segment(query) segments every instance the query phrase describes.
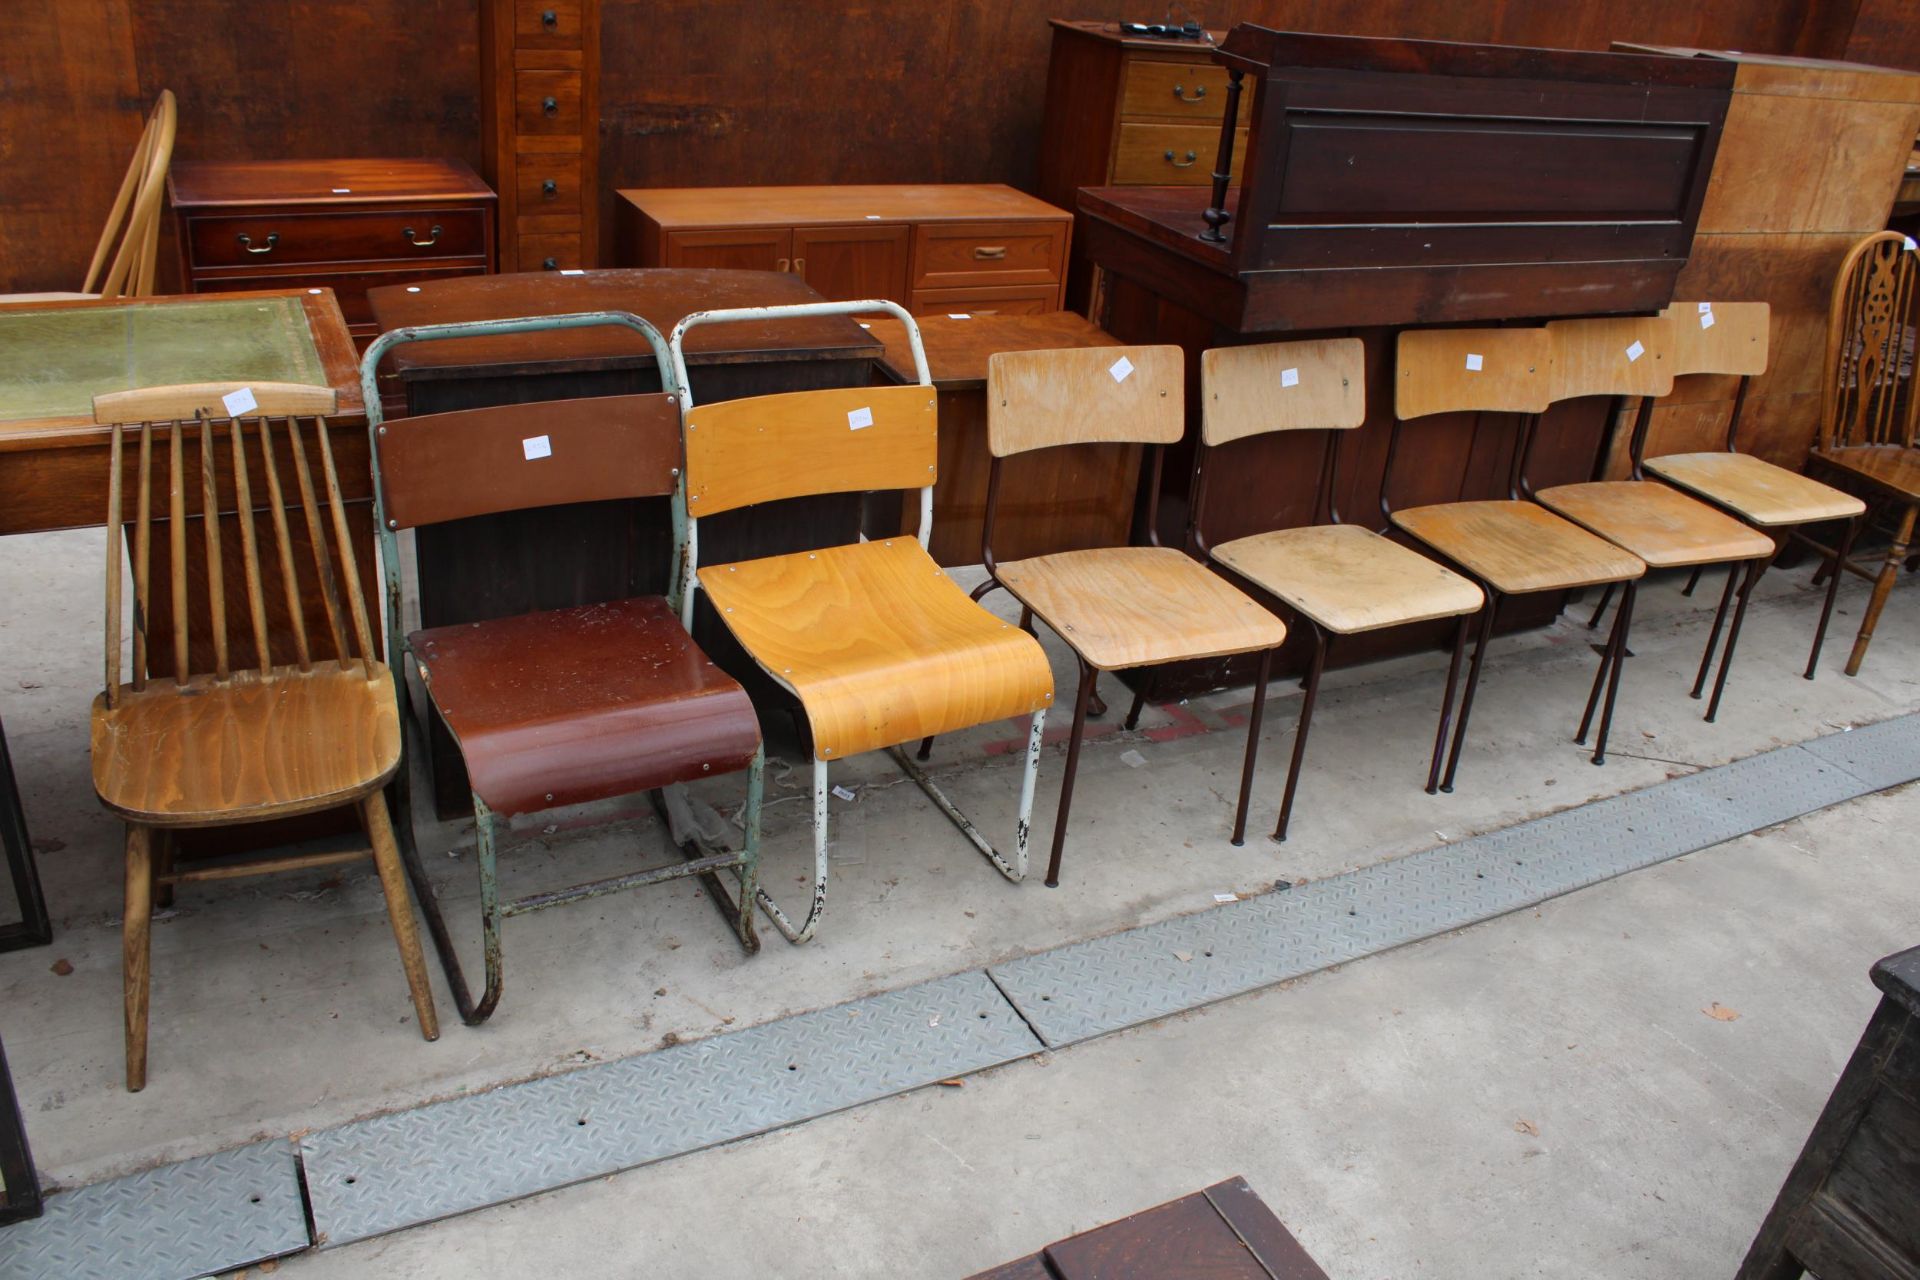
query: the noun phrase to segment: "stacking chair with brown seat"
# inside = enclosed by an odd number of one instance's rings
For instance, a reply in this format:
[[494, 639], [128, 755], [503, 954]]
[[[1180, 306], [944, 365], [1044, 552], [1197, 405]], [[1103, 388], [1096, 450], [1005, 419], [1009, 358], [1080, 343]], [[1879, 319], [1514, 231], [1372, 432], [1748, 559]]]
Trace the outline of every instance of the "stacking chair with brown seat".
[[[758, 900], [784, 935], [797, 944], [813, 937], [824, 910], [828, 880], [829, 764], [883, 748], [1005, 878], [1018, 882], [1026, 875], [1031, 811], [1046, 709], [1053, 701], [1052, 673], [1037, 641], [978, 606], [927, 554], [937, 462], [936, 403], [917, 325], [902, 307], [887, 301], [853, 301], [697, 313], [682, 320], [671, 333], [672, 359], [681, 386], [686, 386], [684, 335], [697, 326], [804, 316], [889, 312], [907, 328], [919, 382], [900, 386], [810, 390], [686, 407], [684, 418], [688, 528], [682, 619], [690, 627], [697, 593], [701, 593], [760, 669], [797, 698], [812, 760], [814, 881], [810, 910], [797, 927], [763, 890]], [[717, 565], [699, 563], [699, 524], [706, 519], [788, 497], [918, 489], [921, 516], [917, 533]], [[907, 756], [900, 744], [1015, 716], [1030, 716], [1014, 849], [1010, 857], [997, 850]]]
[[[1502, 597], [1565, 590], [1624, 582], [1625, 595], [1596, 674], [1575, 741], [1584, 744], [1603, 688], [1606, 695], [1592, 762], [1602, 765], [1624, 660], [1637, 582], [1647, 568], [1640, 559], [1521, 496], [1538, 417], [1551, 404], [1551, 341], [1545, 328], [1410, 330], [1398, 335], [1395, 418], [1381, 488], [1382, 509], [1394, 525], [1477, 582], [1487, 594], [1440, 790], [1452, 791], [1482, 667]], [[1395, 510], [1392, 503], [1395, 463], [1407, 421], [1455, 411], [1518, 414], [1523, 419], [1510, 458], [1507, 499], [1459, 501]]]
[[1920, 452], [1915, 452], [1916, 427], [1920, 422], [1920, 394], [1916, 394], [1916, 333], [1920, 331], [1920, 255], [1909, 238], [1891, 231], [1868, 236], [1851, 249], [1840, 268], [1831, 298], [1819, 431], [1809, 462], [1814, 473], [1864, 492], [1872, 506], [1892, 514], [1891, 542], [1877, 570], [1852, 560], [1850, 545], [1836, 550], [1830, 557], [1847, 570], [1875, 583], [1845, 670], [1850, 677], [1859, 671], [1897, 574], [1910, 553], [1920, 501]]
[[[1184, 356], [1177, 346], [1153, 346], [998, 353], [988, 364], [988, 441], [992, 459], [983, 529], [983, 560], [991, 576], [1074, 650], [1080, 676], [1046, 884], [1057, 886], [1089, 700], [1098, 673], [1253, 653], [1259, 656], [1235, 826], [1236, 840], [1242, 838], [1272, 653], [1285, 641], [1286, 629], [1269, 611], [1186, 552], [1157, 543], [1157, 499], [1165, 446], [1184, 434]], [[999, 563], [991, 549], [1003, 459], [1029, 450], [1136, 442], [1147, 449], [1150, 471], [1145, 525], [1151, 545], [1076, 550]], [[1149, 686], [1139, 685], [1126, 725], [1135, 726]]]
[[[753, 918], [763, 762], [757, 717], [744, 690], [703, 654], [679, 622], [677, 598], [651, 595], [406, 632], [402, 629], [399, 531], [489, 514], [599, 501], [657, 499], [671, 507], [674, 536], [659, 577], [675, 591], [686, 526], [681, 490], [680, 402], [665, 341], [645, 319], [626, 313], [585, 313], [558, 317], [425, 326], [384, 333], [362, 357], [362, 380], [372, 433], [376, 504], [386, 581], [388, 647], [396, 674], [410, 658], [430, 700], [457, 744], [469, 776], [476, 828], [487, 989], [474, 1004], [408, 830], [403, 849], [464, 1022], [475, 1026], [493, 1013], [503, 989], [503, 918], [697, 874], [748, 953], [759, 950]], [[657, 393], [485, 407], [383, 421], [375, 376], [381, 357], [402, 343], [607, 325], [632, 327], [653, 347], [666, 389]], [[501, 901], [495, 847], [500, 819], [646, 791], [674, 828], [688, 812], [674, 813], [684, 783], [745, 770], [747, 775], [741, 850], [715, 849], [693, 836], [676, 863]], [[730, 898], [719, 877], [726, 870], [737, 879], [738, 899]]]
[[[1437, 784], [1468, 622], [1485, 601], [1481, 590], [1470, 581], [1369, 528], [1342, 522], [1335, 498], [1341, 436], [1365, 422], [1364, 346], [1357, 338], [1342, 338], [1211, 349], [1202, 354], [1202, 433], [1195, 463], [1188, 534], [1196, 551], [1280, 600], [1310, 632], [1313, 644], [1297, 731], [1274, 839], [1284, 842], [1330, 638], [1449, 618], [1459, 619], [1427, 781], [1429, 791]], [[1325, 436], [1313, 525], [1262, 532], [1208, 548], [1203, 532], [1208, 479], [1220, 449], [1238, 440], [1275, 431], [1319, 431]], [[1232, 842], [1241, 844], [1246, 818], [1246, 796], [1243, 791]]]
[[[1753, 589], [1777, 550], [1774, 540], [1750, 525], [1672, 487], [1636, 476], [1627, 479], [1594, 481], [1550, 487], [1534, 495], [1543, 505], [1637, 556], [1653, 569], [1729, 566], [1728, 584], [1709, 634], [1691, 696], [1701, 697], [1736, 583], [1744, 575], [1705, 720], [1715, 720]], [[1590, 396], [1611, 397], [1610, 421], [1618, 420], [1628, 397], [1641, 398], [1629, 452], [1637, 466], [1643, 454], [1652, 401], [1672, 392], [1676, 325], [1664, 314], [1652, 317], [1574, 319], [1547, 324], [1553, 359], [1552, 394], [1554, 401]]]
[[[1738, 377], [1721, 449], [1644, 458], [1654, 403], [1650, 398], [1642, 402], [1632, 438], [1634, 476], [1650, 474], [1748, 522], [1779, 543], [1810, 525], [1846, 520], [1839, 555], [1846, 556], [1866, 506], [1858, 497], [1738, 450], [1738, 429], [1751, 377], [1766, 371], [1768, 356], [1769, 307], [1765, 302], [1700, 303], [1675, 303], [1665, 313], [1671, 327], [1669, 349], [1675, 375], [1730, 375]], [[1804, 676], [1813, 679], [1835, 601], [1839, 574], [1830, 577]], [[1731, 568], [1712, 632], [1717, 637], [1739, 570]], [[1700, 697], [1705, 661], [1692, 695]]]
[[[151, 388], [98, 396], [95, 421], [113, 424], [107, 521], [105, 690], [92, 705], [92, 777], [102, 803], [127, 822], [124, 926], [125, 1023], [128, 1089], [138, 1091], [146, 1081], [150, 922], [155, 901], [177, 885], [371, 859], [376, 865], [422, 1035], [436, 1040], [439, 1028], [383, 789], [402, 761], [400, 728], [389, 669], [377, 659], [324, 416], [336, 409], [331, 388], [258, 383]], [[341, 807], [357, 809], [369, 848], [175, 862], [172, 835], [181, 830], [267, 821]], [[170, 674], [161, 639], [147, 634], [156, 603], [151, 576], [154, 493], [164, 494], [172, 638]], [[239, 526], [246, 596], [231, 637], [218, 515], [228, 511]], [[122, 545], [128, 505], [134, 507], [131, 679], [122, 681]], [[204, 528], [206, 600], [189, 598], [188, 520]], [[327, 633], [310, 644], [302, 604], [302, 578], [316, 579], [327, 609]], [[192, 670], [188, 616], [211, 616], [212, 672]], [[294, 651], [274, 653], [267, 619], [285, 608]], [[276, 557], [262, 549], [255, 512], [261, 504], [270, 511]], [[291, 530], [283, 493], [295, 498], [305, 528]], [[138, 449], [131, 496], [123, 454]], [[163, 479], [154, 463], [155, 443], [166, 455]], [[285, 605], [268, 597], [277, 576]], [[324, 501], [316, 497], [315, 470], [324, 483]], [[311, 575], [296, 562], [311, 556]]]

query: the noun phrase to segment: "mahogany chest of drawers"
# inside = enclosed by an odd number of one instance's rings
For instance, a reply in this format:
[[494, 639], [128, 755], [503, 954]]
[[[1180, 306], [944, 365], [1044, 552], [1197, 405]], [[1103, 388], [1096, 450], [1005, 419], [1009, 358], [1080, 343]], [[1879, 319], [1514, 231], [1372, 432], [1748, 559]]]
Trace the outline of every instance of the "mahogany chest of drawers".
[[482, 173], [498, 188], [500, 227], [499, 270], [504, 273], [587, 268], [597, 265], [600, 194], [598, 180], [599, 144], [600, 0], [481, 0]]
[[357, 159], [247, 162], [181, 161], [174, 164], [167, 185], [177, 220], [184, 286], [194, 293], [303, 288], [332, 288], [357, 346], [363, 349], [379, 332], [365, 295], [372, 287], [490, 272], [494, 259], [494, 194], [467, 165], [452, 159]]

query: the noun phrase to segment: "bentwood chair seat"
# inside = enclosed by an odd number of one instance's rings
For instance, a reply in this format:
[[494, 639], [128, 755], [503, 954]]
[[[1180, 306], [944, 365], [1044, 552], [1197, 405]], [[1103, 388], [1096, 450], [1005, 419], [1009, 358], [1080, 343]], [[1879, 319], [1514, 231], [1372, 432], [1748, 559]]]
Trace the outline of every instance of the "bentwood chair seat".
[[748, 769], [760, 744], [755, 711], [743, 688], [714, 665], [685, 632], [668, 601], [653, 595], [412, 632], [407, 645], [466, 765], [472, 791], [497, 815], [521, 814], [629, 794]]
[[1495, 499], [1458, 502], [1393, 511], [1392, 523], [1505, 595], [1580, 588], [1638, 579], [1647, 567], [1640, 558], [1529, 501]]
[[1646, 481], [1621, 480], [1555, 486], [1536, 493], [1541, 504], [1632, 554], [1652, 568], [1690, 567], [1771, 556], [1775, 549], [1773, 540], [1746, 524], [1668, 486]]
[[1052, 699], [1052, 676], [1043, 652], [1033, 639], [972, 602], [913, 537], [899, 537], [700, 568], [700, 584], [733, 633], [759, 664], [801, 700], [818, 758], [837, 759], [1032, 712]]
[[1362, 526], [1339, 524], [1268, 531], [1213, 546], [1212, 555], [1219, 562], [1336, 634], [1351, 634], [1477, 612], [1484, 599], [1478, 587], [1433, 561]]
[[1734, 512], [1753, 525], [1766, 529], [1855, 517], [1863, 511], [1863, 503], [1854, 496], [1749, 454], [1717, 451], [1668, 455], [1645, 460], [1645, 470], [1676, 486]]
[[1274, 648], [1285, 642], [1286, 628], [1273, 614], [1184, 552], [1165, 547], [1117, 547], [1070, 551], [995, 565], [995, 576], [1021, 603], [1056, 629], [1064, 641], [1092, 667], [1105, 671], [1224, 656]]
[[277, 666], [267, 673], [239, 670], [223, 681], [207, 674], [191, 677], [184, 687], [152, 682], [142, 691], [127, 690], [113, 707], [102, 693], [94, 703], [91, 736], [93, 780], [102, 803], [131, 822], [154, 826], [203, 827], [294, 816], [349, 804], [386, 784], [400, 761], [400, 727], [390, 674], [384, 663], [320, 663], [303, 672], [296, 666]]

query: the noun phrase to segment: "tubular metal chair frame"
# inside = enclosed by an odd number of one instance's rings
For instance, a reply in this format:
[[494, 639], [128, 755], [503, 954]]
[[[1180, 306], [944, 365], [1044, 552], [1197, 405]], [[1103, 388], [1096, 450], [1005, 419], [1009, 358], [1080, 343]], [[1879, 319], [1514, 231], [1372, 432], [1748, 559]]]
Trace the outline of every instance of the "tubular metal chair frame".
[[[627, 889], [698, 876], [748, 954], [759, 951], [751, 904], [756, 896], [765, 747], [757, 749], [749, 766], [742, 850], [717, 849], [703, 838], [688, 808], [683, 784], [656, 789], [651, 797], [684, 861], [503, 901], [499, 891], [494, 814], [477, 793], [472, 795], [480, 882], [486, 989], [476, 1004], [414, 840], [410, 780], [410, 732], [418, 732], [405, 672], [412, 653], [402, 621], [401, 557], [397, 525], [387, 514], [380, 441], [387, 431], [376, 381], [379, 362], [395, 347], [414, 342], [620, 325], [639, 333], [651, 346], [666, 394], [681, 396], [685, 366], [671, 358], [666, 342], [648, 320], [627, 312], [593, 312], [407, 327], [382, 333], [362, 356], [360, 375], [369, 426], [376, 524], [380, 539], [388, 652], [402, 717], [402, 759], [394, 781], [402, 857], [464, 1024], [477, 1027], [496, 1009], [503, 990], [502, 926], [505, 918]], [[690, 534], [686, 512], [684, 467], [678, 467], [671, 501], [672, 545], [668, 604], [683, 617], [680, 598]], [[731, 871], [740, 887], [737, 902], [717, 879], [720, 871]], [[688, 834], [684, 842], [672, 834], [676, 826]]]
[[[668, 341], [676, 385], [681, 388], [683, 420], [693, 406], [685, 357], [685, 334], [701, 325], [886, 312], [901, 321], [909, 338], [917, 384], [932, 390], [932, 381], [919, 329], [911, 314], [898, 304], [883, 299], [713, 310], [688, 315], [673, 328]], [[1032, 713], [1029, 723], [1014, 849], [1010, 858], [995, 847], [898, 744], [885, 749], [893, 760], [1003, 877], [1018, 884], [1028, 873], [1031, 816], [1046, 713], [1044, 707]], [[814, 882], [808, 912], [798, 927], [762, 887], [755, 895], [761, 907], [788, 941], [799, 945], [814, 937], [825, 907], [829, 874], [828, 838], [830, 785], [828, 763], [816, 750], [812, 764], [812, 825], [814, 849]], [[682, 624], [691, 630], [696, 595], [699, 589], [699, 517], [688, 516], [678, 589]], [[933, 485], [920, 486], [917, 540], [924, 551], [930, 542], [933, 517]], [[779, 672], [754, 659], [772, 680], [787, 687]]]

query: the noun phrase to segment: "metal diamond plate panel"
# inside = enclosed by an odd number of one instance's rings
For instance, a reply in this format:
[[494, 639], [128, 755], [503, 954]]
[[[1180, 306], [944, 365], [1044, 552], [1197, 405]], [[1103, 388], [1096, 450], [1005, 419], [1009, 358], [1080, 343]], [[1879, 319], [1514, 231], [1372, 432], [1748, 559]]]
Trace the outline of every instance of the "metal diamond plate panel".
[[1865, 793], [1872, 788], [1833, 765], [1793, 746], [1315, 883], [994, 966], [993, 979], [1050, 1046], [1067, 1044], [1252, 990], [1512, 911]]
[[289, 1141], [275, 1140], [191, 1160], [48, 1197], [44, 1216], [0, 1229], [0, 1275], [10, 1280], [186, 1280], [223, 1273], [309, 1247], [295, 1154]]
[[316, 1133], [300, 1139], [318, 1244], [336, 1245], [486, 1206], [751, 1135], [1029, 1055], [1041, 1046], [982, 971], [976, 971], [628, 1059]]
[[1816, 739], [1802, 744], [1808, 752], [1847, 771], [1874, 789], [1883, 789], [1920, 779], [1920, 715], [1904, 715], [1889, 720]]

